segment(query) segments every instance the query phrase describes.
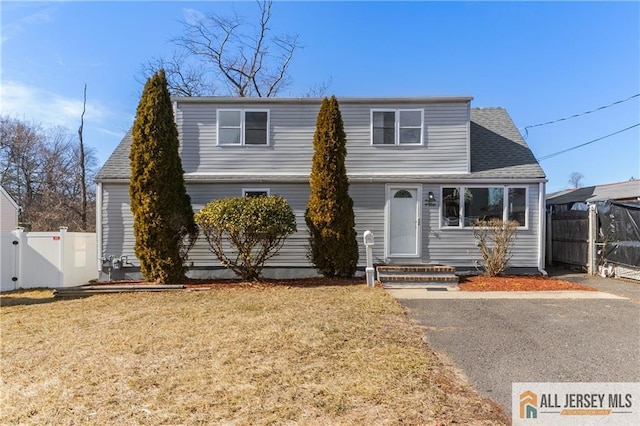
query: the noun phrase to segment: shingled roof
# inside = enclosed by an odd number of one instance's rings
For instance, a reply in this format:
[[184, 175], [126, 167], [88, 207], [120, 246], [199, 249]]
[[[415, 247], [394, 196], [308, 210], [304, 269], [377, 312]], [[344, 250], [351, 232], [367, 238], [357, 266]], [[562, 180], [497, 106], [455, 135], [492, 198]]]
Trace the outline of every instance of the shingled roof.
[[[445, 178], [450, 180], [475, 178], [496, 179], [506, 178], [529, 179], [545, 179], [545, 174], [505, 109], [501, 108], [471, 108], [471, 173], [439, 176], [429, 175], [429, 179]], [[117, 147], [96, 175], [95, 181], [112, 180], [128, 180], [130, 172], [129, 153], [131, 142], [131, 130], [123, 138]], [[190, 180], [198, 180], [197, 177], [190, 177]]]
[[531, 150], [521, 135], [505, 108], [471, 108], [471, 174], [473, 178], [481, 177], [492, 178], [545, 178], [545, 174], [536, 159]]

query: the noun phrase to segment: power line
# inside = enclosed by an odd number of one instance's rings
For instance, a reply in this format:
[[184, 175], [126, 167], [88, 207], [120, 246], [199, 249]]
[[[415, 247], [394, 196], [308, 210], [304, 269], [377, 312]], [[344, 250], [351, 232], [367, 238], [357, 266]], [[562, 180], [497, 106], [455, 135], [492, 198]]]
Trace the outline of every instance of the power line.
[[522, 129], [525, 131], [525, 140], [528, 135], [528, 129], [557, 123], [563, 121], [589, 114], [608, 108], [613, 106], [630, 100], [640, 96], [640, 93], [629, 97], [625, 99], [619, 100], [607, 105], [602, 106], [595, 109], [576, 114], [558, 119], [542, 123], [527, 126]]
[[542, 161], [547, 159], [567, 152], [587, 145], [607, 138], [626, 131], [636, 127], [640, 126], [640, 122], [636, 124], [626, 128], [604, 136], [598, 138], [572, 147], [561, 151], [557, 152], [538, 158], [537, 161]]

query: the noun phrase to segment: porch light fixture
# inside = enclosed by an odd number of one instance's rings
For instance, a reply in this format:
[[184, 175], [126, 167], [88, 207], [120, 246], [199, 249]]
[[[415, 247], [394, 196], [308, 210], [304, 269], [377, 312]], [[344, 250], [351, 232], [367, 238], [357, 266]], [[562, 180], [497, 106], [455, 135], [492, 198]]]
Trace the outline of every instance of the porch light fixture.
[[435, 206], [436, 204], [434, 193], [431, 191], [428, 192], [427, 204], [430, 206]]

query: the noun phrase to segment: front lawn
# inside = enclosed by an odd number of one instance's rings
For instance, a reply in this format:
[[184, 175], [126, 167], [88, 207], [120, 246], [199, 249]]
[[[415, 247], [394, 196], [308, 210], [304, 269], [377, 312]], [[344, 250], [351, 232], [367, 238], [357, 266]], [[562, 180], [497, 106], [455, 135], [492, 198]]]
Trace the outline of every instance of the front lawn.
[[501, 424], [509, 422], [501, 410], [490, 402], [482, 400], [425, 346], [420, 333], [408, 320], [399, 306], [384, 290], [357, 285], [343, 286], [236, 288], [155, 293], [97, 295], [82, 299], [53, 299], [49, 290], [18, 292], [0, 296], [1, 363], [0, 386], [0, 424], [6, 424], [323, 424]]

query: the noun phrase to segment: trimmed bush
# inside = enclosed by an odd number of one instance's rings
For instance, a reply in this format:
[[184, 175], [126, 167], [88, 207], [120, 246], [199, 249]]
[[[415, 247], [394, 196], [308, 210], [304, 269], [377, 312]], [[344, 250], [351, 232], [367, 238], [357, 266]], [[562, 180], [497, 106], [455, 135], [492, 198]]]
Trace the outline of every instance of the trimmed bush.
[[487, 221], [480, 221], [475, 224], [473, 228], [473, 236], [477, 239], [477, 244], [483, 260], [481, 265], [485, 275], [491, 277], [499, 275], [506, 270], [508, 263], [511, 258], [511, 252], [512, 246], [517, 234], [518, 222], [512, 221], [503, 222], [501, 219], [494, 218]]
[[259, 279], [266, 261], [276, 255], [282, 247], [286, 238], [297, 231], [295, 217], [290, 206], [285, 199], [279, 196], [261, 196], [259, 197], [240, 197], [215, 200], [208, 204], [196, 214], [195, 219], [206, 238], [212, 252], [224, 266], [234, 271], [237, 275], [246, 280], [255, 280]]
[[139, 103], [132, 131], [132, 141], [130, 155], [131, 173], [129, 191], [134, 222], [135, 252], [140, 264], [141, 271], [146, 280], [160, 283], [179, 282], [183, 280], [186, 269], [185, 264], [188, 252], [195, 242], [199, 231], [194, 221], [191, 202], [185, 188], [184, 173], [178, 151], [179, 146], [178, 133], [174, 119], [172, 106], [164, 71], [160, 69], [146, 83]]
[[314, 139], [314, 153], [310, 178], [311, 191], [305, 216], [310, 235], [309, 242], [308, 257], [318, 271], [326, 277], [351, 277], [355, 274], [359, 255], [355, 229], [355, 220], [352, 200], [348, 192], [349, 184], [345, 164], [346, 152], [346, 138], [338, 102], [334, 95], [330, 99], [324, 98], [319, 111]]

